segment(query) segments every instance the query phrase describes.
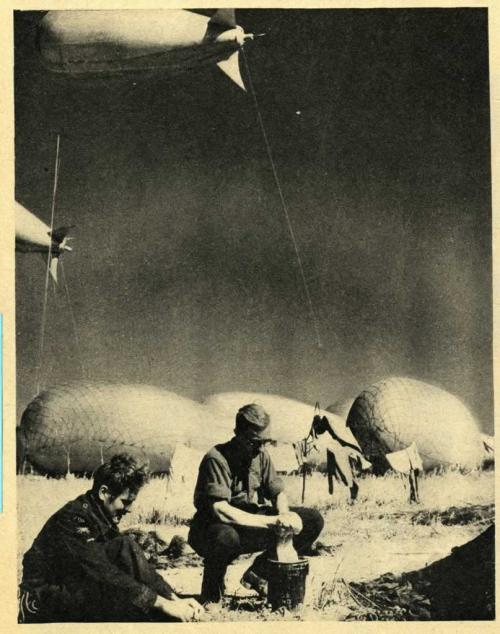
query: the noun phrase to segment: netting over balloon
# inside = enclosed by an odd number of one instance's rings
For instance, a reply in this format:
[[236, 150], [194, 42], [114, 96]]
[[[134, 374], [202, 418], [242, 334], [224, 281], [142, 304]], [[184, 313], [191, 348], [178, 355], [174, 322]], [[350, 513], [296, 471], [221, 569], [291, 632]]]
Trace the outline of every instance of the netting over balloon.
[[392, 377], [376, 383], [366, 389], [355, 399], [347, 418], [347, 424], [357, 439], [365, 456], [370, 460], [378, 461], [386, 453], [406, 448], [414, 441], [422, 458], [425, 469], [455, 465], [469, 468], [473, 468], [481, 463], [482, 453], [479, 430], [476, 421], [468, 409], [460, 399], [440, 388], [414, 379], [399, 377]]
[[108, 458], [117, 453], [125, 451], [148, 463], [152, 472], [168, 472], [175, 447], [180, 443], [206, 452], [214, 442], [222, 440], [225, 432], [215, 421], [210, 420], [210, 413], [199, 404], [171, 392], [150, 386], [98, 383], [69, 383], [50, 388], [40, 393], [27, 407], [22, 417], [18, 439], [22, 443], [24, 457], [37, 468], [54, 473], [63, 473], [68, 470], [79, 472], [91, 471]]

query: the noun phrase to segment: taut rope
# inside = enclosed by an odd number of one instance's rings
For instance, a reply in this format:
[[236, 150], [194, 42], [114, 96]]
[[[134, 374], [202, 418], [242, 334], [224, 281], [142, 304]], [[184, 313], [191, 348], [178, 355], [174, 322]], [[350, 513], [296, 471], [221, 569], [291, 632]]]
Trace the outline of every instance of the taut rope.
[[300, 271], [305, 294], [314, 328], [318, 347], [322, 349], [322, 346], [317, 319], [307, 282], [295, 234], [293, 229], [286, 202], [280, 183], [267, 134], [264, 125], [253, 83], [247, 59], [243, 48], [242, 53], [248, 77], [250, 89], [256, 110], [257, 116], [268, 156], [279, 195], [282, 207]]

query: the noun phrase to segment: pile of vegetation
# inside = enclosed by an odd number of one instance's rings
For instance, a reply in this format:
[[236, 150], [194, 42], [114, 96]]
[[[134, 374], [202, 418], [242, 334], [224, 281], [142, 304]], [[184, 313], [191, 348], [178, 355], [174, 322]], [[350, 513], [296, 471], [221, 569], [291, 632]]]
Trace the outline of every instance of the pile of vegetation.
[[480, 522], [488, 522], [493, 521], [495, 511], [494, 504], [479, 505], [477, 504], [470, 504], [466, 506], [452, 506], [443, 511], [435, 510], [424, 510], [417, 513], [412, 517], [412, 523], [424, 525], [429, 525], [438, 521], [446, 526], [461, 525], [468, 525]]
[[202, 559], [188, 547], [186, 540], [181, 535], [174, 535], [169, 543], [161, 538], [156, 531], [152, 530], [147, 531], [136, 528], [125, 530], [124, 534], [128, 535], [134, 539], [143, 550], [146, 558], [151, 563], [158, 569], [179, 568], [198, 566], [202, 566]]
[[387, 573], [376, 579], [368, 582], [347, 582], [342, 578], [337, 579], [331, 584], [325, 584], [316, 598], [314, 607], [322, 612], [335, 614], [336, 620], [355, 621], [392, 621], [431, 620], [429, 598], [414, 587], [412, 583], [391, 573]]

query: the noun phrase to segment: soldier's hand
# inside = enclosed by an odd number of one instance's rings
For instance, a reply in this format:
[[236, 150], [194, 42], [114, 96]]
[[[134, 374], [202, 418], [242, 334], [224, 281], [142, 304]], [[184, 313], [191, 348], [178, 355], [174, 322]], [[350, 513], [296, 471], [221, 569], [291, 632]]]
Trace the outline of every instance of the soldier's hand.
[[199, 620], [205, 611], [203, 607], [198, 601], [193, 598], [188, 598], [184, 600], [186, 601], [186, 603], [191, 606], [194, 612], [194, 620]]
[[294, 534], [298, 534], [302, 531], [303, 525], [300, 516], [296, 513], [289, 511], [289, 512], [278, 514], [276, 522], [276, 527], [278, 532], [285, 531], [293, 531]]
[[193, 599], [176, 599], [172, 600], [164, 599], [159, 597], [155, 605], [163, 612], [167, 615], [177, 619], [182, 622], [196, 621], [200, 619], [203, 609], [201, 605]]

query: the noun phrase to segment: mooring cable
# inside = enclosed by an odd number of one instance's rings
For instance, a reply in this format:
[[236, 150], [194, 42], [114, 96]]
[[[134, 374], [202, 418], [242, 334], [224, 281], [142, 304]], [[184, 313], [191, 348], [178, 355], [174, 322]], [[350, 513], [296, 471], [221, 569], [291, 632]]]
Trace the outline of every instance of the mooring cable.
[[36, 387], [36, 393], [40, 393], [40, 384], [43, 361], [44, 346], [46, 322], [48, 291], [49, 277], [52, 252], [52, 234], [54, 226], [55, 206], [57, 191], [60, 162], [59, 154], [60, 148], [60, 134], [57, 134], [56, 147], [56, 154], [54, 172], [54, 176], [52, 196], [50, 230], [50, 244], [48, 252], [45, 278], [44, 301], [43, 300], [41, 333], [40, 340], [38, 369]]
[[301, 257], [284, 195], [281, 187], [277, 170], [272, 154], [271, 148], [265, 128], [258, 102], [252, 79], [248, 62], [243, 48], [241, 50], [247, 73], [249, 84], [264, 142], [281, 202], [282, 207], [298, 264], [308, 305], [316, 336], [318, 347], [322, 349], [322, 344], [319, 331], [318, 322], [311, 296], [308, 286]]
[[74, 337], [77, 349], [78, 350], [79, 362], [81, 369], [83, 379], [87, 378], [85, 367], [83, 361], [83, 357], [75, 317], [70, 296], [69, 287], [67, 283], [64, 268], [62, 260], [60, 263], [60, 267], [68, 305], [72, 323]]

